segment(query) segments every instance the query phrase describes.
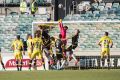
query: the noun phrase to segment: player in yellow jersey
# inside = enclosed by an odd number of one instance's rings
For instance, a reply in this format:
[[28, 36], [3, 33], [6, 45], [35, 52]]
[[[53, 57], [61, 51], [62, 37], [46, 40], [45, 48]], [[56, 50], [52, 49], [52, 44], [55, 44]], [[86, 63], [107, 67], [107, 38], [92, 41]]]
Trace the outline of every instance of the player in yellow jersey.
[[[31, 58], [32, 53], [33, 51], [33, 41], [32, 36], [33, 35], [29, 34], [27, 36], [27, 51], [29, 58], [30, 60]], [[36, 67], [36, 59], [34, 59], [34, 70]]]
[[51, 37], [50, 41], [51, 39], [50, 50], [53, 56], [56, 56], [56, 53], [55, 42], [56, 41], [54, 37]]
[[31, 59], [31, 57], [33, 49], [33, 42], [32, 35], [30, 34], [28, 34], [27, 39], [27, 52], [30, 59]]
[[105, 32], [105, 34], [100, 40], [98, 44], [101, 48], [101, 55], [102, 67], [104, 66], [105, 58], [107, 58], [108, 68], [110, 67], [110, 48], [112, 48], [113, 44], [112, 40], [108, 35], [110, 34], [107, 32]]
[[38, 35], [36, 32], [35, 37], [33, 40], [33, 52], [31, 56], [31, 59], [29, 63], [29, 70], [31, 70], [31, 65], [33, 60], [37, 57], [39, 58], [37, 59], [42, 59], [42, 48], [43, 42], [41, 38], [39, 37], [39, 33]]
[[16, 40], [14, 40], [12, 44], [12, 48], [14, 51], [14, 56], [16, 60], [17, 70], [20, 71], [22, 70], [22, 53], [25, 54], [24, 52], [23, 43], [20, 39], [20, 35], [17, 35]]

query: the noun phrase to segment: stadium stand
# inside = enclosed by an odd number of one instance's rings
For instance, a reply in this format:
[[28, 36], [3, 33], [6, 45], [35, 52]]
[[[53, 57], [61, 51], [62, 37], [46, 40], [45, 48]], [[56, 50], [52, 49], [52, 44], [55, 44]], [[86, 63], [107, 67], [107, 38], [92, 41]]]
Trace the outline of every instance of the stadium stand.
[[[34, 18], [30, 13], [28, 14], [21, 15], [19, 9], [20, 5], [20, 1], [22, 0], [0, 0], [0, 24], [1, 22], [0, 27], [0, 38], [1, 36], [0, 43], [0, 47], [2, 48], [3, 52], [9, 53], [10, 51], [11, 53], [11, 47], [10, 49], [11, 43], [11, 42], [15, 37], [16, 34], [20, 34], [23, 39], [26, 40], [26, 35], [29, 33], [31, 33], [32, 27], [32, 22], [35, 21], [46, 21], [50, 20], [50, 16], [48, 12], [47, 14], [47, 10], [46, 13], [44, 13], [46, 9], [43, 12], [42, 10], [47, 7], [48, 9], [51, 2], [51, 0], [36, 0], [36, 1], [38, 4], [40, 11], [41, 9], [42, 15], [38, 9], [38, 11], [35, 16]], [[31, 0], [26, 0], [26, 1], [28, 5], [28, 9], [30, 6]]]
[[34, 17], [31, 15], [10, 15], [6, 16], [4, 15], [0, 15], [0, 24], [1, 22], [0, 27], [0, 38], [1, 36], [0, 43], [0, 47], [1, 47], [3, 48], [5, 52], [10, 52], [11, 50], [10, 45], [11, 47], [11, 42], [15, 37], [16, 34], [20, 34], [23, 39], [26, 40], [26, 35], [29, 33], [31, 33], [32, 23], [34, 21], [38, 21], [42, 20], [43, 21], [47, 21], [48, 15], [37, 15]]
[[97, 21], [102, 20], [111, 20], [109, 21], [114, 20], [119, 20], [120, 12], [120, 4], [118, 3], [107, 3], [101, 2], [103, 3], [91, 3], [91, 8], [87, 11], [84, 12], [86, 13], [82, 13], [82, 10], [80, 14], [69, 14], [64, 18], [65, 22], [67, 20], [71, 21], [71, 20], [75, 21], [74, 20], [76, 21], [79, 20], [87, 21], [85, 20], [90, 21], [88, 20], [92, 21], [91, 20]]

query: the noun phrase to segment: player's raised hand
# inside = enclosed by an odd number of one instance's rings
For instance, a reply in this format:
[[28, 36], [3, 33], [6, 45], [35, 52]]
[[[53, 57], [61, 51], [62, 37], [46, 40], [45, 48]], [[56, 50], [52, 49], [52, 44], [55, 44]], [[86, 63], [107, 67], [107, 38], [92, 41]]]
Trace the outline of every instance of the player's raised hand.
[[59, 23], [62, 23], [62, 19], [61, 20], [60, 18]]

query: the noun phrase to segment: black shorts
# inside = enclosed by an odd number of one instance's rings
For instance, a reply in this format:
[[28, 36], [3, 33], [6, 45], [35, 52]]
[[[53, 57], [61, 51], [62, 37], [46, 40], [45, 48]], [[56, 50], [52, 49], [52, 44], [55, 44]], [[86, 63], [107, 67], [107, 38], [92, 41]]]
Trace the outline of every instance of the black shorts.
[[67, 51], [72, 51], [72, 49], [74, 49], [78, 46], [76, 45], [70, 45], [67, 49]]
[[63, 55], [61, 54], [56, 54], [57, 60], [61, 60], [59, 59], [63, 58]]
[[36, 13], [31, 11], [31, 14], [35, 14]]

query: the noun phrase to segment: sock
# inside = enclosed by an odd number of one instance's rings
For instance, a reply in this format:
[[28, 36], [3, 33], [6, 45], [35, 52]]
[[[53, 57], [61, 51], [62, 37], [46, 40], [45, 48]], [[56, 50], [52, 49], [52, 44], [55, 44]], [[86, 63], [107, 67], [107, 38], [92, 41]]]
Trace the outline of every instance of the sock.
[[68, 63], [70, 59], [70, 52], [68, 51], [66, 53]]
[[45, 67], [45, 62], [44, 58], [42, 58], [42, 62], [44, 69], [45, 70], [46, 70]]
[[36, 58], [34, 61], [34, 68], [35, 70], [37, 66], [36, 65]]
[[109, 68], [110, 66], [110, 59], [107, 59], [107, 62]]
[[63, 60], [60, 68], [63, 68], [66, 61], [67, 60]]
[[48, 64], [49, 60], [47, 59], [45, 59], [45, 70], [49, 70], [49, 62]]
[[29, 65], [29, 69], [31, 69], [32, 60], [30, 60]]
[[19, 68], [18, 61], [16, 61], [17, 70], [19, 71]]
[[77, 60], [74, 54], [71, 55], [74, 60], [77, 61]]
[[102, 68], [104, 65], [104, 61], [105, 63], [104, 59], [101, 59], [102, 63]]
[[58, 59], [57, 64], [57, 70], [61, 69], [60, 68], [60, 61]]
[[22, 71], [22, 60], [20, 63], [20, 71]]

